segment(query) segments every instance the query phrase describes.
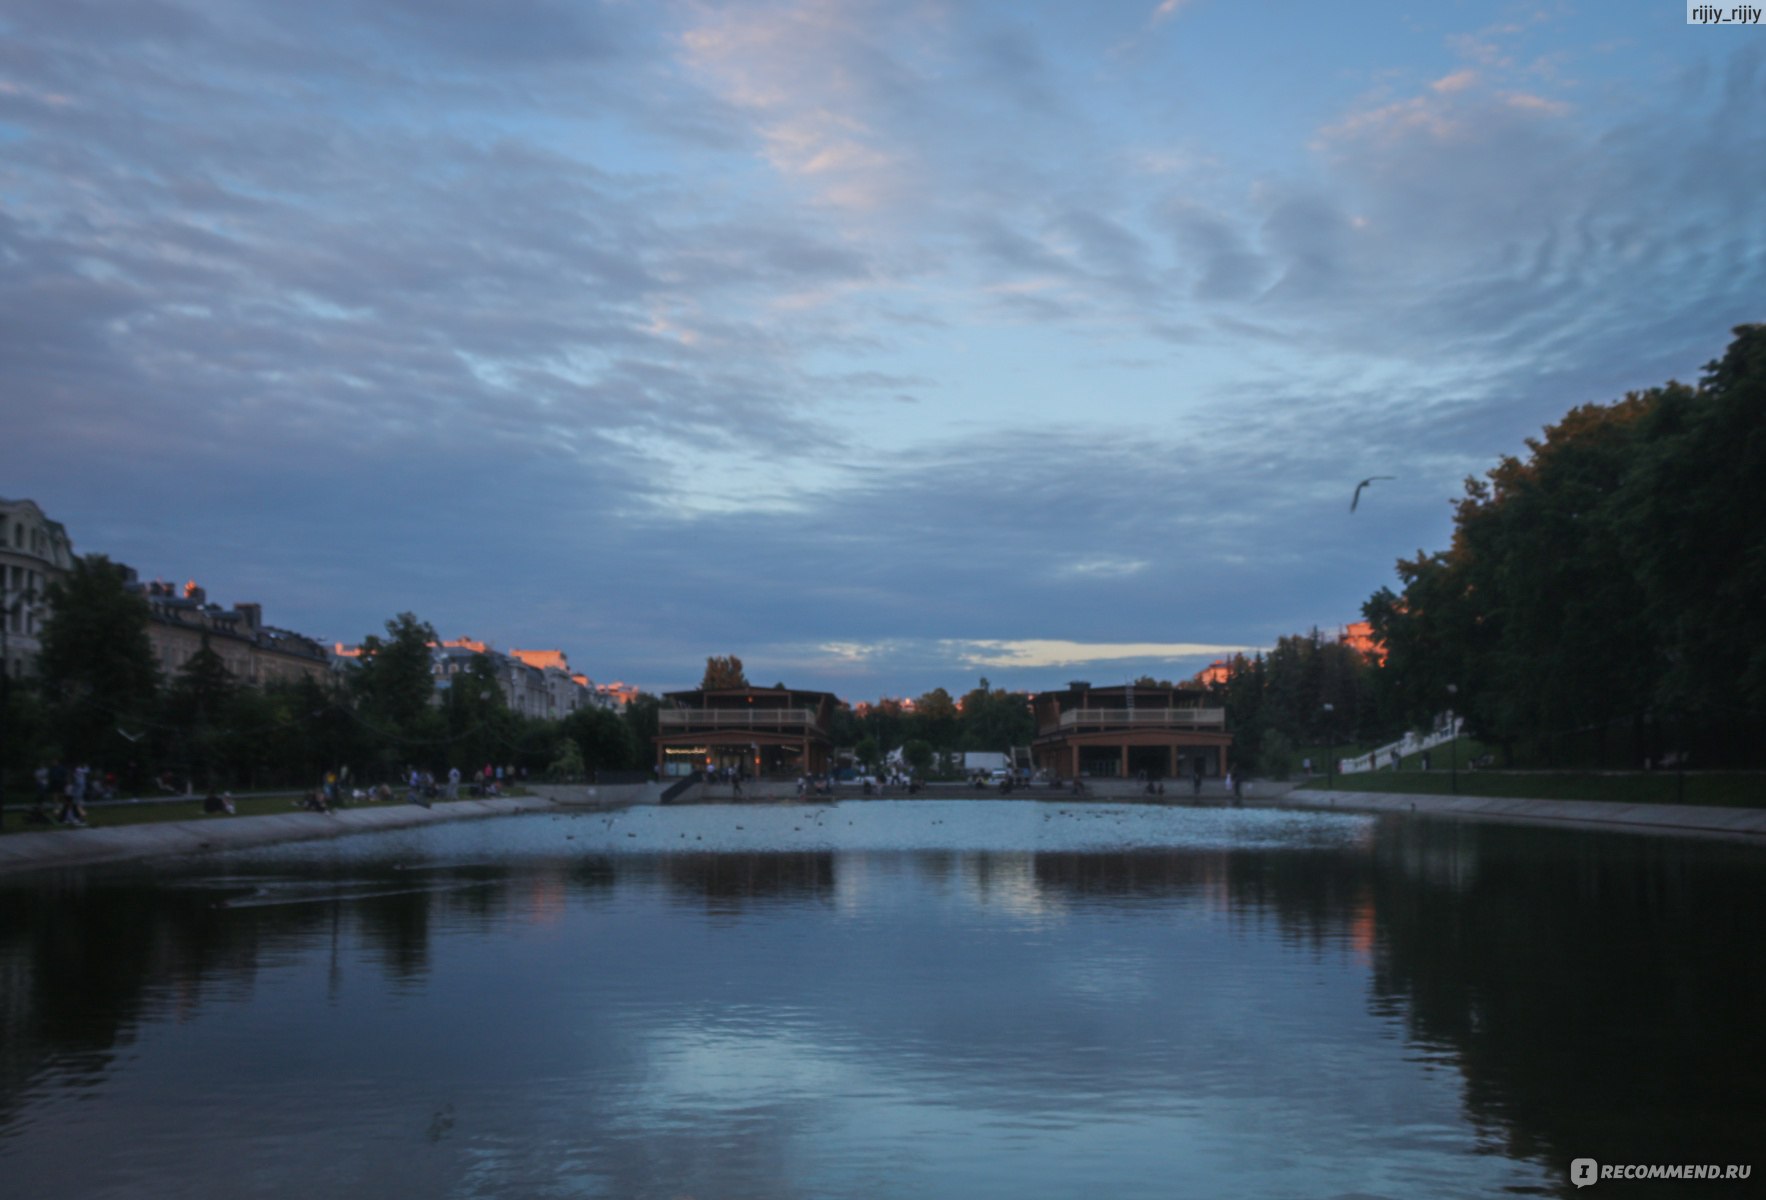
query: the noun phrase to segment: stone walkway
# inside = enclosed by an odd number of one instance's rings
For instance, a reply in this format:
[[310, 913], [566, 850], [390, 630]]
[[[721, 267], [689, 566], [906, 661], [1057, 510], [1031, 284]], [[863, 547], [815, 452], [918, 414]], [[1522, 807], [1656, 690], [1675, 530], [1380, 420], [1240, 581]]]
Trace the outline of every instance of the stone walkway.
[[1608, 802], [1297, 790], [1275, 801], [1263, 801], [1264, 806], [1434, 816], [1662, 833], [1728, 837], [1766, 845], [1766, 809], [1717, 806], [1634, 804]]
[[[619, 801], [579, 788], [550, 790], [561, 794], [440, 802], [433, 809], [407, 804], [353, 807], [328, 815], [304, 812], [0, 835], [0, 874], [187, 855], [461, 820], [557, 810], [559, 806], [616, 806]], [[1537, 800], [1298, 790], [1279, 796], [1246, 794], [1246, 806], [1398, 814], [1529, 823], [1650, 833], [1724, 837], [1766, 845], [1766, 809]], [[1064, 796], [1026, 793], [1024, 799], [1068, 800]], [[1205, 803], [1216, 808], [1227, 801], [1210, 796]], [[1127, 796], [1089, 799], [1134, 800]], [[1183, 799], [1166, 799], [1175, 806]]]
[[351, 807], [329, 814], [304, 812], [238, 817], [214, 817], [198, 820], [31, 832], [9, 832], [0, 837], [0, 874], [201, 853], [462, 820], [540, 811], [556, 811], [554, 801], [540, 796], [438, 802], [432, 809], [406, 803]]

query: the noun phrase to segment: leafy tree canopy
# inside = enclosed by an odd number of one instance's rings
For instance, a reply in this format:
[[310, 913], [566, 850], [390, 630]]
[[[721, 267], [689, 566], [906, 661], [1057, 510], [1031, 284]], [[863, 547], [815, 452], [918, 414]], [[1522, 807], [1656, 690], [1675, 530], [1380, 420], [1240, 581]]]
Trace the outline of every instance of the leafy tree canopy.
[[746, 688], [750, 686], [746, 677], [741, 659], [734, 655], [724, 657], [714, 656], [708, 657], [704, 674], [700, 686], [703, 690], [716, 690]]
[[46, 594], [51, 610], [41, 638], [38, 673], [69, 755], [94, 759], [115, 746], [115, 727], [122, 722], [137, 722], [152, 707], [159, 684], [158, 666], [148, 637], [149, 608], [144, 597], [129, 589], [124, 568], [100, 555], [76, 557], [68, 578], [49, 584]]
[[371, 635], [362, 641], [362, 657], [352, 681], [367, 716], [399, 733], [413, 735], [424, 725], [434, 691], [431, 648], [438, 640], [434, 628], [405, 611], [386, 622], [386, 639]]

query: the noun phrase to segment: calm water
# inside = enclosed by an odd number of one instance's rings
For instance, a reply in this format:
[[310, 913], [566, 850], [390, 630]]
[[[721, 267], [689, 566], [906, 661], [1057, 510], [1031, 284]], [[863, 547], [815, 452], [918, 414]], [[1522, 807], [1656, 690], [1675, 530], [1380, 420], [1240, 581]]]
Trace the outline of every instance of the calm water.
[[[1011, 1197], [1328, 1197], [1571, 1194], [1568, 1161], [1752, 1163], [1766, 1171], [1765, 854], [1728, 844], [1351, 816], [981, 801], [662, 809], [504, 819], [264, 850], [167, 868], [75, 874], [0, 887], [0, 1186], [7, 1196]], [[1744, 1195], [1748, 1184], [1603, 1184], [1639, 1195]]]

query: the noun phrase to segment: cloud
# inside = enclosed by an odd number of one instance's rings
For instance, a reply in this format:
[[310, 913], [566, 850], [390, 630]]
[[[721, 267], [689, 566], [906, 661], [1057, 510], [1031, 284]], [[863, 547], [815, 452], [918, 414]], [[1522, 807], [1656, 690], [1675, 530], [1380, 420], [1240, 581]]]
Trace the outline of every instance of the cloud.
[[1171, 662], [1224, 656], [1253, 649], [1246, 646], [1188, 643], [1089, 644], [1060, 640], [1033, 639], [1012, 641], [973, 641], [953, 644], [952, 649], [965, 664], [979, 668], [1030, 668], [1065, 667], [1135, 660]]
[[1149, 26], [1156, 26], [1164, 23], [1172, 19], [1183, 9], [1188, 6], [1191, 0], [1161, 0], [1149, 18]]
[[[975, 664], [944, 647], [977, 646], [1004, 665], [1019, 645], [1231, 647], [1349, 618], [1399, 554], [1442, 543], [1456, 482], [1573, 405], [1696, 371], [1766, 292], [1757, 198], [1766, 191], [1761, 49], [1701, 49], [1587, 65], [1559, 24], [1481, 30], [1449, 71], [1431, 54], [1365, 75], [1296, 71], [1297, 104], [1233, 105], [1243, 30], [1223, 26], [1208, 54], [1161, 36], [1114, 54], [1120, 30], [1148, 20], [1145, 2], [1094, 16], [1055, 9], [853, 2], [589, 7], [533, 1], [488, 14], [476, 5], [161, 6], [18, 6], [0, 53], [0, 370], [7, 382], [6, 492], [35, 496], [89, 548], [270, 605], [280, 623], [351, 641], [404, 608], [463, 633], [566, 647], [594, 673], [661, 683], [712, 653], [745, 653], [770, 678], [924, 690]], [[1403, 478], [1348, 523], [1348, 489], [1374, 472]], [[991, 665], [1029, 687], [1044, 667]]]
[[1431, 82], [1430, 89], [1437, 93], [1446, 94], [1464, 91], [1474, 85], [1479, 79], [1478, 70], [1471, 68], [1463, 68]]
[[1109, 558], [1083, 560], [1063, 566], [1060, 570], [1061, 574], [1080, 577], [1124, 578], [1138, 574], [1146, 570], [1150, 564], [1148, 560], [1142, 559], [1129, 560]]

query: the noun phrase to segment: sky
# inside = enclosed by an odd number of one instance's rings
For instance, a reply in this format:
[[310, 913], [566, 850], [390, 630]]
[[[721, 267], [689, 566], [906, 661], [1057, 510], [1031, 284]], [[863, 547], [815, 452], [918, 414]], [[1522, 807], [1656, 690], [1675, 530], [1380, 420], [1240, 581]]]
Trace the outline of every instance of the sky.
[[327, 641], [357, 642], [399, 611], [502, 648], [563, 648], [578, 671], [655, 690], [696, 685], [708, 655], [739, 655], [754, 683], [828, 689], [853, 700], [991, 684], [1024, 689], [1190, 675], [1217, 657], [1352, 621], [1401, 558], [1446, 547], [1461, 485], [1574, 407], [1700, 373], [1741, 323], [1766, 320], [1766, 27], [1692, 26], [1676, 2], [1254, 4], [1207, 0], [1065, 3], [601, 0], [0, 0], [0, 496], [30, 498], [67, 527], [76, 549], [130, 563], [146, 578], [199, 581], [214, 602], [261, 601], [267, 621]]

